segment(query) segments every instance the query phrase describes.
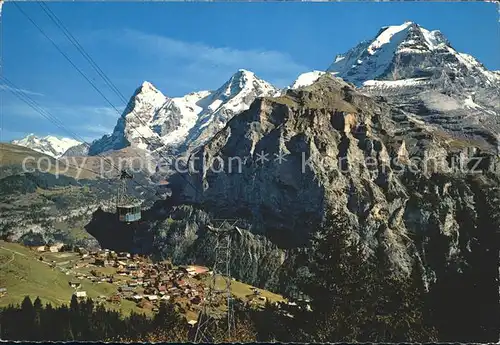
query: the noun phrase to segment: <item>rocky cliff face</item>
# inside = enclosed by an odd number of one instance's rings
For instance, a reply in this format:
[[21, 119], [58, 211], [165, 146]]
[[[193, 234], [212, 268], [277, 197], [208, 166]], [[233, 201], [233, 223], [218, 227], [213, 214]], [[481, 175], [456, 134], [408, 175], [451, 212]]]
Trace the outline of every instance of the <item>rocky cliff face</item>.
[[362, 42], [345, 54], [337, 56], [327, 71], [334, 72], [345, 80], [353, 83], [368, 94], [383, 96], [394, 106], [414, 114], [431, 126], [445, 130], [453, 136], [464, 139], [471, 138], [497, 148], [500, 130], [500, 80], [496, 72], [490, 71], [472, 56], [456, 51], [440, 31], [430, 31], [413, 22], [407, 22], [401, 25], [382, 28], [373, 39]]
[[[298, 254], [307, 247], [307, 240], [329, 214], [343, 212], [350, 218], [353, 235], [362, 239], [368, 249], [384, 246], [392, 259], [394, 267], [403, 274], [408, 273], [416, 260], [422, 263], [428, 283], [447, 269], [459, 270], [466, 266], [479, 240], [483, 247], [489, 245], [478, 238], [494, 234], [496, 216], [478, 209], [479, 203], [488, 203], [491, 211], [498, 209], [498, 157], [478, 142], [457, 139], [416, 119], [409, 113], [379, 99], [362, 94], [349, 83], [325, 74], [311, 86], [291, 91], [281, 98], [258, 98], [248, 110], [234, 117], [225, 128], [191, 157], [191, 173], [172, 182], [183, 186], [174, 193], [180, 205], [157, 211], [164, 214], [150, 228], [155, 234], [155, 246], [162, 253], [178, 260], [210, 262], [214, 248], [204, 226], [211, 218], [241, 218], [246, 225], [243, 237], [238, 239], [233, 258], [235, 276], [239, 279], [270, 288], [285, 284], [293, 278], [283, 272], [297, 272]], [[479, 224], [491, 224], [491, 228], [480, 228]]]

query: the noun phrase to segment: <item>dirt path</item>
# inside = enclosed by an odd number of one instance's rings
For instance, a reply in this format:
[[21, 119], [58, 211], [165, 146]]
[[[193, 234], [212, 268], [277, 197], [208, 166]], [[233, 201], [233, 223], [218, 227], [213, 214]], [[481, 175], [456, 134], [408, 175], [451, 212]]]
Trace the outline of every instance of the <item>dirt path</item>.
[[18, 252], [4, 247], [0, 247], [0, 249], [3, 249], [22, 256], [24, 257], [28, 257], [25, 254], [21, 253]]
[[5, 263], [3, 263], [0, 267], [3, 267], [9, 264], [14, 261], [15, 257], [15, 254], [13, 253], [11, 258], [10, 259], [10, 260]]

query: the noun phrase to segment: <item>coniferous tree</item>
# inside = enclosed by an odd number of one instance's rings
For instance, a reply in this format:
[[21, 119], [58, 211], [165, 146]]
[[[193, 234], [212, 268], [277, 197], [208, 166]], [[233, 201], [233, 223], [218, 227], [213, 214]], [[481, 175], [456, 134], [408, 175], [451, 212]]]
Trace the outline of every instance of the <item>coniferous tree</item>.
[[356, 341], [362, 332], [360, 328], [361, 321], [366, 317], [367, 310], [365, 301], [373, 285], [372, 281], [373, 277], [370, 273], [370, 268], [359, 242], [350, 237], [350, 227], [347, 219], [339, 215], [336, 215], [326, 221], [323, 230], [316, 234], [312, 244], [312, 255], [309, 270], [312, 274], [299, 283], [302, 291], [312, 298], [311, 305], [314, 313], [304, 314], [304, 319], [299, 321], [306, 325], [306, 336], [313, 341], [327, 342], [340, 341]]
[[35, 340], [36, 332], [34, 332], [35, 324], [35, 310], [32, 303], [31, 299], [27, 295], [23, 300], [21, 304], [21, 321], [19, 325], [19, 330], [18, 334], [25, 334], [25, 340]]
[[304, 341], [337, 342], [373, 341], [377, 342], [428, 341], [436, 340], [432, 327], [427, 326], [425, 318], [423, 285], [417, 272], [409, 278], [392, 271], [390, 262], [381, 246], [374, 255], [369, 256], [358, 241], [352, 238], [348, 220], [338, 215], [327, 221], [323, 230], [313, 240], [310, 270], [311, 274], [300, 282], [300, 289], [311, 297], [313, 313], [297, 313], [298, 318], [294, 321], [297, 327], [304, 330]]
[[34, 328], [33, 326], [34, 339], [40, 339], [42, 334], [41, 331], [41, 321], [43, 309], [42, 303], [39, 297], [37, 297], [34, 302], [33, 305], [35, 315], [34, 320]]

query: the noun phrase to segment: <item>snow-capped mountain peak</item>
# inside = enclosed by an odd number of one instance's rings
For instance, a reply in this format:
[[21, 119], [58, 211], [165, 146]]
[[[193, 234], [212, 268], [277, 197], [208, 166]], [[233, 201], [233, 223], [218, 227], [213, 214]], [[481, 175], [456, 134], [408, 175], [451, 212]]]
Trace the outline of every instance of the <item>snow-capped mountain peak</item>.
[[66, 151], [72, 147], [82, 144], [82, 143], [76, 140], [68, 138], [60, 138], [53, 136], [38, 137], [32, 133], [22, 139], [18, 140], [13, 140], [11, 143], [15, 145], [26, 147], [38, 152], [57, 158], [61, 157]]
[[201, 108], [197, 115], [196, 123], [191, 127], [184, 140], [183, 147], [184, 149], [201, 145], [218, 131], [235, 115], [249, 108], [254, 99], [258, 97], [279, 95], [280, 91], [269, 83], [259, 78], [252, 72], [244, 69], [240, 69], [225, 83], [218, 89], [197, 102], [197, 105]]
[[494, 83], [497, 77], [492, 73], [486, 70], [477, 60], [470, 56], [456, 51], [440, 31], [436, 30], [432, 31], [426, 29], [413, 22], [408, 21], [400, 25], [382, 27], [373, 39], [362, 42], [344, 54], [337, 55], [332, 65], [327, 70], [331, 72], [338, 72], [338, 76], [358, 86], [362, 86], [364, 82], [372, 80], [384, 80], [391, 81], [426, 77], [430, 78], [445, 69], [458, 71], [467, 70], [478, 76], [477, 82], [489, 84]]
[[203, 143], [218, 131], [236, 114], [247, 109], [256, 97], [277, 95], [280, 91], [265, 81], [259, 78], [252, 72], [241, 68], [229, 78], [221, 87], [214, 91], [204, 91], [192, 92], [184, 96], [171, 98], [165, 96], [149, 82], [144, 82], [134, 93], [124, 113], [118, 122], [112, 135], [105, 136], [92, 144], [89, 154], [97, 154], [105, 151], [123, 148], [130, 145], [149, 150], [166, 149], [170, 151], [181, 151], [193, 146], [197, 146]]
[[393, 36], [403, 31], [413, 24], [412, 22], [406, 22], [401, 25], [395, 26], [391, 26], [383, 27], [377, 36], [370, 44], [366, 49], [371, 56], [379, 49], [384, 45], [390, 43]]
[[[308, 86], [312, 84], [317, 81], [319, 77], [327, 73], [327, 72], [315, 70], [312, 71], [300, 74], [290, 87], [285, 88], [288, 89], [297, 89], [299, 88]], [[332, 71], [331, 75], [336, 75], [337, 73]]]
[[500, 75], [488, 69], [472, 56], [457, 51], [439, 30], [427, 30], [414, 22], [406, 22], [400, 25], [389, 26], [381, 28], [373, 39], [361, 42], [345, 54], [337, 55], [334, 61], [327, 71], [337, 72], [339, 77], [359, 87], [368, 94], [386, 97], [387, 101], [407, 112], [419, 116], [441, 130], [450, 131], [458, 137], [465, 137], [491, 144], [497, 140], [488, 132], [494, 129], [498, 132], [500, 128], [499, 113], [500, 115]]

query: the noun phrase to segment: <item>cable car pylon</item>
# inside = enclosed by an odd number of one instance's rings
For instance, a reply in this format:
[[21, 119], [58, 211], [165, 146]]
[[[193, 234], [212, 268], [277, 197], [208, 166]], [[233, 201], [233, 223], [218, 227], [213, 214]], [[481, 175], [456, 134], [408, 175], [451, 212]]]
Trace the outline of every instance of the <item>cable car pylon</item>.
[[[235, 328], [235, 323], [233, 305], [233, 298], [231, 292], [231, 277], [230, 270], [232, 238], [236, 235], [242, 236], [242, 230], [236, 225], [239, 221], [231, 219], [213, 219], [211, 225], [207, 225], [208, 231], [215, 235], [216, 239], [215, 252], [215, 260], [213, 266], [211, 279], [208, 287], [208, 291], [202, 303], [202, 309], [199, 314], [197, 322], [197, 328], [194, 337], [194, 343], [213, 343], [217, 334], [225, 334], [228, 340]], [[217, 300], [224, 297], [224, 303], [226, 307], [225, 315], [221, 315], [220, 304]], [[224, 280], [222, 286], [218, 288], [217, 278]], [[219, 329], [225, 323], [225, 329]]]

